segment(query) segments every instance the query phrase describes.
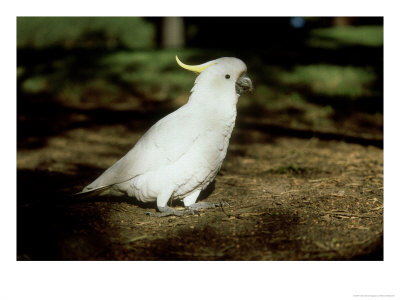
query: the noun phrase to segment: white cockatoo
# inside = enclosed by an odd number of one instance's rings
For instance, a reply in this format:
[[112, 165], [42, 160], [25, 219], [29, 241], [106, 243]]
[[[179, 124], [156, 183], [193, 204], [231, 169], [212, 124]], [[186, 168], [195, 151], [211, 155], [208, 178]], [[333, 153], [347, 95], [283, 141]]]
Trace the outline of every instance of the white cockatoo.
[[[133, 197], [143, 202], [156, 201], [159, 212], [156, 216], [179, 215], [190, 213], [200, 208], [216, 207], [216, 204], [202, 202], [196, 203], [199, 194], [216, 176], [226, 155], [230, 137], [235, 124], [236, 112], [236, 104], [241, 93], [253, 90], [252, 82], [246, 74], [247, 67], [242, 60], [231, 57], [224, 57], [196, 66], [185, 65], [176, 57], [177, 62], [182, 68], [199, 73], [194, 85], [187, 103], [175, 111], [160, 120], [149, 129], [129, 152], [78, 194], [84, 194], [97, 191], [106, 191], [112, 194], [123, 194]], [[168, 206], [169, 199], [181, 199], [187, 209], [183, 211], [174, 209]]]

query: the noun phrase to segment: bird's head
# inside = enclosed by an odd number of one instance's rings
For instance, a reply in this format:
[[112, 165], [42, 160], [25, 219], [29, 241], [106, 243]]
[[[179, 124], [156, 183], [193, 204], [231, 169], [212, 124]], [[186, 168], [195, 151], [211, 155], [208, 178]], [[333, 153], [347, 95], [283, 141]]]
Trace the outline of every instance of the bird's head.
[[252, 91], [253, 87], [251, 79], [246, 75], [247, 68], [243, 61], [239, 59], [231, 57], [225, 57], [210, 61], [204, 64], [192, 66], [182, 63], [176, 55], [177, 63], [183, 68], [200, 74], [199, 75], [196, 80], [195, 85], [201, 86], [205, 86], [214, 91], [229, 92], [237, 95], [238, 96], [243, 93]]

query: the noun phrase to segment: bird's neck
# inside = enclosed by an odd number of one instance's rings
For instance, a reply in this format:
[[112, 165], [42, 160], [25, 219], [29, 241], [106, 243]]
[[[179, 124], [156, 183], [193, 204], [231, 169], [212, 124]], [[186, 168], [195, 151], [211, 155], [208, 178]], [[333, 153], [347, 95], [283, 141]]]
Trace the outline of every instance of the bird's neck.
[[236, 116], [236, 105], [238, 100], [238, 96], [234, 89], [230, 92], [226, 92], [220, 93], [214, 90], [210, 92], [204, 89], [198, 90], [194, 88], [190, 97], [188, 101], [188, 105], [193, 106], [196, 110], [209, 117], [223, 120], [233, 119], [234, 120]]

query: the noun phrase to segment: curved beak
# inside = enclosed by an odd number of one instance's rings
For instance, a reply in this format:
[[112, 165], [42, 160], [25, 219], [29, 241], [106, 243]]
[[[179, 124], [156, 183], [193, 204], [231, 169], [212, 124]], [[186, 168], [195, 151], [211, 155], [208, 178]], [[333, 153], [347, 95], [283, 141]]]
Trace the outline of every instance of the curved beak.
[[251, 79], [246, 75], [248, 74], [242, 74], [237, 80], [235, 85], [236, 89], [236, 93], [239, 95], [243, 93], [253, 92], [253, 85]]

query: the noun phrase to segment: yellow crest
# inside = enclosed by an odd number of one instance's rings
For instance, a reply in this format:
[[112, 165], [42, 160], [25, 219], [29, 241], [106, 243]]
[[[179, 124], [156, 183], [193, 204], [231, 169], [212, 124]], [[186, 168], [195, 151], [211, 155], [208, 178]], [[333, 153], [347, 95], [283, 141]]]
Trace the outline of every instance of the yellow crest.
[[178, 65], [187, 70], [192, 71], [197, 73], [201, 73], [202, 72], [209, 67], [217, 63], [215, 62], [210, 62], [203, 64], [195, 66], [187, 65], [181, 62], [177, 56], [176, 55], [176, 60], [178, 64]]

